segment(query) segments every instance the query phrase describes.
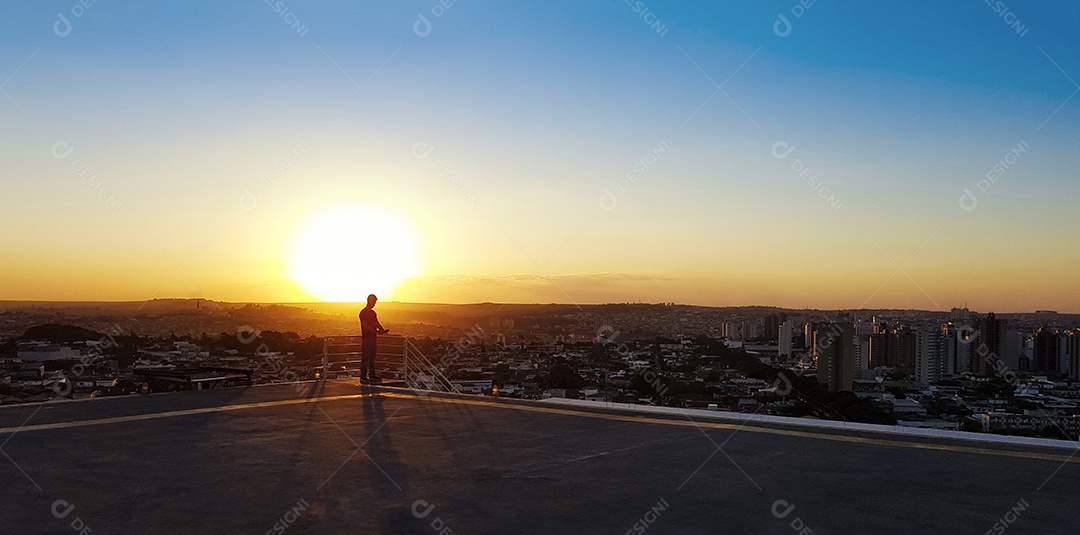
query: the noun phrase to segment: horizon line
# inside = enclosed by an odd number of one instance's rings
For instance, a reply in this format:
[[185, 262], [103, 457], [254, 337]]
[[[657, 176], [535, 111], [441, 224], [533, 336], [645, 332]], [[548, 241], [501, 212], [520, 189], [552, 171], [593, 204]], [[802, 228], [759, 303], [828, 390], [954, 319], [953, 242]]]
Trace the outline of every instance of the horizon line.
[[[674, 306], [704, 308], [769, 308], [784, 311], [825, 311], [846, 312], [869, 311], [894, 311], [950, 314], [951, 310], [937, 310], [901, 308], [790, 308], [773, 305], [705, 305], [685, 303], [645, 302], [568, 303], [548, 302], [517, 303], [488, 301], [463, 303], [437, 302], [421, 302], [386, 300], [380, 300], [381, 303], [390, 303], [412, 305], [447, 306], [475, 306], [479, 305], [520, 306], [567, 306], [571, 307], [625, 305]], [[156, 301], [206, 301], [216, 303], [247, 305], [363, 305], [365, 301], [229, 301], [198, 297], [177, 298], [163, 297], [146, 300], [53, 300], [0, 299], [0, 304], [15, 303], [66, 304], [121, 304], [150, 303]], [[1080, 315], [1080, 312], [1040, 309], [1023, 312], [1013, 311], [998, 312], [991, 310], [985, 312], [1003, 315], [1036, 314], [1042, 312], [1052, 312], [1059, 315]], [[973, 313], [982, 313], [975, 310], [967, 309]]]

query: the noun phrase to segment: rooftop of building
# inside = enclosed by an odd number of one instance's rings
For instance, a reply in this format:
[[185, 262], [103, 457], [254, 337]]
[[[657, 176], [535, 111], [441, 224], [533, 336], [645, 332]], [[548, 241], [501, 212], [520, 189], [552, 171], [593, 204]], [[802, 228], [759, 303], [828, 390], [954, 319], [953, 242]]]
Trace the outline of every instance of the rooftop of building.
[[0, 502], [0, 532], [69, 533], [88, 528], [93, 533], [697, 533], [983, 533], [1015, 524], [1019, 533], [1075, 533], [1080, 482], [1077, 449], [991, 439], [972, 440], [899, 434], [884, 428], [804, 425], [776, 419], [733, 419], [705, 411], [637, 409], [602, 403], [509, 400], [476, 396], [428, 393], [341, 380], [0, 407], [0, 448], [7, 468], [0, 469], [5, 496]]

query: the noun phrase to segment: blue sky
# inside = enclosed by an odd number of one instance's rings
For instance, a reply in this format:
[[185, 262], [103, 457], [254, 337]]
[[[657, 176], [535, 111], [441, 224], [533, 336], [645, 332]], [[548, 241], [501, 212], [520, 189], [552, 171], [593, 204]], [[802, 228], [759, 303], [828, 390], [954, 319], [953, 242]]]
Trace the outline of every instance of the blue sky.
[[[0, 36], [0, 90], [1, 141], [13, 151], [0, 168], [8, 192], [0, 222], [22, 230], [3, 244], [25, 252], [1, 298], [143, 297], [183, 258], [193, 259], [161, 292], [242, 300], [295, 299], [276, 266], [282, 244], [273, 239], [329, 199], [355, 199], [390, 206], [416, 221], [427, 243], [427, 278], [403, 288], [401, 298], [429, 301], [493, 300], [674, 301], [714, 304], [946, 307], [966, 301], [985, 307], [1080, 309], [1080, 289], [1059, 274], [1080, 267], [1076, 244], [1078, 104], [1080, 5], [1068, 2], [1000, 3], [1028, 29], [1019, 36], [993, 2], [813, 3], [797, 18], [798, 2], [571, 2], [523, 3], [455, 0], [437, 16], [437, 2], [244, 2], [227, 5], [94, 3], [76, 18], [74, 2], [43, 2], [5, 7]], [[120, 264], [96, 265], [87, 275], [99, 291], [32, 284], [36, 262], [69, 262], [100, 250], [116, 251]], [[49, 152], [58, 139], [76, 146], [76, 156], [123, 200], [123, 209], [111, 210]], [[309, 148], [262, 197], [255, 213], [237, 213], [235, 200], [300, 142]], [[1030, 149], [980, 197], [977, 210], [963, 211], [956, 201], [1022, 140]], [[836, 211], [792, 167], [796, 160], [811, 171], [842, 206]], [[661, 142], [667, 149], [623, 191], [618, 182]], [[478, 276], [494, 286], [489, 297], [445, 281]], [[116, 269], [147, 274], [127, 291], [114, 284]], [[72, 22], [71, 34], [60, 38], [52, 29], [60, 13]], [[419, 141], [435, 148], [428, 159], [413, 158], [410, 149]], [[780, 37], [773, 30], [779, 14], [793, 23], [790, 35]], [[419, 14], [431, 21], [431, 33], [421, 38], [413, 30]], [[458, 178], [453, 187], [432, 170], [436, 160]], [[213, 262], [231, 257], [239, 274], [223, 275]], [[605, 191], [617, 193], [617, 209], [597, 207]], [[777, 141], [795, 148], [783, 161], [771, 155]], [[523, 288], [503, 279], [548, 276]], [[1052, 281], [1053, 290], [1017, 279]], [[667, 29], [661, 36], [650, 25], [653, 16]], [[483, 208], [470, 207], [464, 188]]]

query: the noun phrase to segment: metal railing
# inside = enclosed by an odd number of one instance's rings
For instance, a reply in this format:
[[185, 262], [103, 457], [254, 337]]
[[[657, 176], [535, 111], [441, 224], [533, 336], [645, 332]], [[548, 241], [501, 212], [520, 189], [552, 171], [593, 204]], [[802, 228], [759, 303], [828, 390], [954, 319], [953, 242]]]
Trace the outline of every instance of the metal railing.
[[[459, 392], [459, 388], [448, 380], [408, 338], [394, 335], [383, 335], [378, 337], [375, 364], [376, 374], [382, 379], [398, 380], [415, 389], [451, 392]], [[362, 336], [332, 336], [324, 338], [323, 359], [321, 370], [321, 378], [326, 379], [344, 376], [350, 377], [362, 375], [361, 366]]]

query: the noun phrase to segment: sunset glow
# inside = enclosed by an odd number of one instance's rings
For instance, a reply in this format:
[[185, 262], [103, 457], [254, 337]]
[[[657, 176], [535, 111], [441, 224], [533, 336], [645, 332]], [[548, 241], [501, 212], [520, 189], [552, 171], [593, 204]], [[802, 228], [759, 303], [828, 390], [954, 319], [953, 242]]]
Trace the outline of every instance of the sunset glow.
[[[781, 3], [604, 3], [589, 7], [566, 1], [553, 6], [454, 3], [452, 8], [395, 3], [341, 7], [238, 5], [207, 12], [178, 3], [151, 9], [114, 9], [99, 3], [54, 32], [58, 7], [13, 5], [0, 46], [0, 140], [8, 149], [0, 164], [4, 189], [0, 243], [10, 253], [0, 265], [0, 300], [141, 300], [164, 297], [266, 302], [355, 299], [373, 290], [414, 302], [677, 302], [691, 304], [946, 309], [966, 303], [975, 309], [1080, 311], [1077, 188], [1080, 72], [1076, 5], [1062, 1], [1003, 16], [983, 2], [948, 5]], [[293, 239], [325, 210], [344, 203], [377, 207], [413, 229], [380, 245], [378, 267], [358, 250], [354, 234], [338, 228]], [[415, 244], [415, 252], [400, 252], [396, 241]]]
[[393, 297], [393, 292], [402, 281], [418, 274], [420, 267], [420, 254], [418, 240], [406, 224], [394, 214], [378, 208], [361, 206], [338, 206], [325, 209], [314, 215], [297, 230], [289, 254], [289, 277], [311, 296], [323, 301], [361, 302], [372, 292], [387, 299]]

